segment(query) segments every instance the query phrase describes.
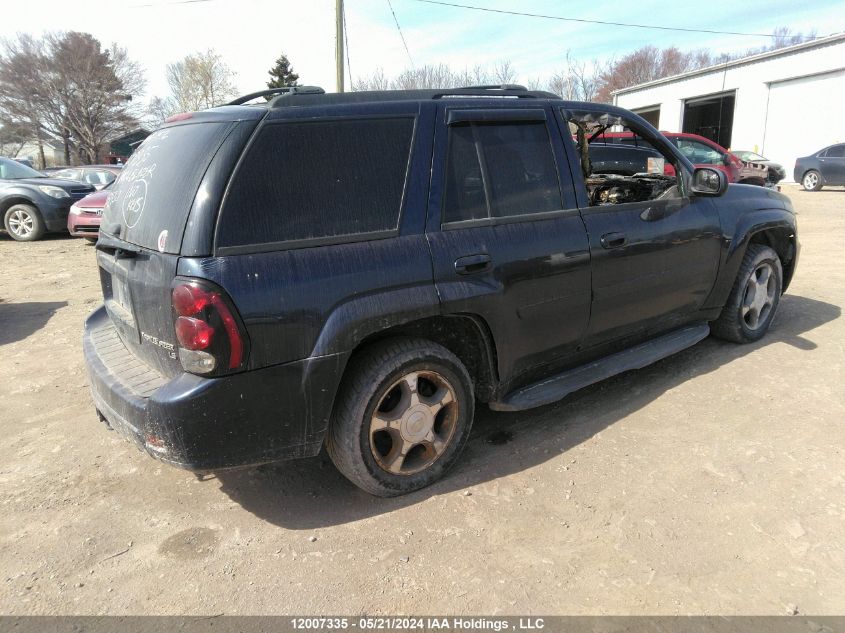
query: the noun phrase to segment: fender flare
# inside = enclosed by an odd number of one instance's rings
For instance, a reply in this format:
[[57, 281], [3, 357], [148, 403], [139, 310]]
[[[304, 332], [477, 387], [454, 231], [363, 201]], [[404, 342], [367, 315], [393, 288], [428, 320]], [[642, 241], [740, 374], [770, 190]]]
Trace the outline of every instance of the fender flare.
[[[721, 308], [726, 303], [731, 291], [746, 251], [754, 236], [770, 230], [787, 231], [793, 236], [793, 246], [797, 250], [797, 244], [794, 239], [796, 232], [795, 216], [787, 210], [780, 208], [766, 208], [742, 214], [737, 218], [733, 235], [729, 238], [726, 250], [719, 271], [719, 275], [712, 291], [705, 305], [710, 308]], [[791, 278], [791, 271], [784, 269], [784, 290]], [[795, 253], [793, 253], [793, 264]]]

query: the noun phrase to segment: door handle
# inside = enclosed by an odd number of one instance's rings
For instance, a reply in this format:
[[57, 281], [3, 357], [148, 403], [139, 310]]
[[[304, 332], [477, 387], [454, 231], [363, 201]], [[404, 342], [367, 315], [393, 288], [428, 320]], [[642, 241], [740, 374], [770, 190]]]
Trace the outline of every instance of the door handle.
[[617, 248], [625, 245], [627, 237], [622, 233], [609, 233], [601, 236], [600, 242], [604, 248], [609, 249]]
[[476, 273], [485, 271], [491, 268], [492, 261], [490, 256], [485, 253], [460, 257], [454, 261], [455, 271], [459, 274], [463, 275]]

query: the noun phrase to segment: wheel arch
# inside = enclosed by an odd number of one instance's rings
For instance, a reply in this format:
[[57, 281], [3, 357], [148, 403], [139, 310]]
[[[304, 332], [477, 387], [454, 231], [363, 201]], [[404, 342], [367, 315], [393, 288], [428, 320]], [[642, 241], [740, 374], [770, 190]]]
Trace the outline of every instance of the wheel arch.
[[21, 194], [13, 194], [0, 200], [0, 218], [4, 217], [9, 208], [17, 204], [25, 204], [33, 206], [40, 214], [41, 212], [36, 203], [31, 199]]
[[771, 247], [778, 254], [783, 270], [783, 289], [785, 293], [794, 273], [797, 256], [797, 239], [794, 231], [789, 227], [778, 227], [761, 230], [750, 235], [749, 244], [759, 244]]
[[708, 308], [722, 308], [727, 301], [749, 244], [756, 243], [771, 247], [779, 256], [783, 270], [783, 292], [787, 288], [793, 276], [799, 251], [799, 247], [794, 215], [785, 209], [769, 208], [742, 214], [737, 218], [734, 235], [731, 239], [712, 292], [705, 305]]
[[[373, 344], [390, 338], [403, 337], [421, 338], [440, 344], [458, 357], [465, 366], [473, 382], [476, 397], [483, 402], [487, 402], [494, 398], [498, 384], [497, 362], [495, 344], [488, 326], [481, 317], [469, 314], [450, 314], [433, 316], [414, 320], [395, 325], [373, 333], [361, 340], [353, 350], [350, 359], [363, 351]], [[341, 381], [345, 379], [350, 363], [346, 363]]]

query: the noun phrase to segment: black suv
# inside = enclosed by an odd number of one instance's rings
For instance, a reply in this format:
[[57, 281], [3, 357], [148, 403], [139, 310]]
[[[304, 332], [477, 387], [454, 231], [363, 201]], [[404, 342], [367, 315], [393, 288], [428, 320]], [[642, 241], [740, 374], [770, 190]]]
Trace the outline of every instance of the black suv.
[[[398, 495], [430, 484], [454, 464], [467, 440], [477, 401], [507, 412], [551, 403], [590, 383], [655, 361], [715, 334], [735, 342], [757, 341], [766, 331], [795, 268], [798, 252], [795, 216], [787, 197], [759, 187], [727, 185], [721, 171], [694, 168], [675, 147], [637, 115], [612, 106], [567, 102], [552, 94], [503, 85], [462, 89], [328, 94], [317, 88], [292, 88], [260, 106], [242, 105], [250, 95], [227, 106], [175, 116], [146, 140], [128, 162], [104, 210], [97, 255], [105, 303], [86, 320], [84, 348], [94, 402], [100, 418], [161, 461], [192, 470], [207, 471], [316, 455], [324, 445], [341, 473], [374, 495]], [[630, 130], [649, 140], [660, 155], [646, 162], [647, 172], [630, 175], [593, 172], [587, 141], [605, 130]]]
[[18, 241], [32, 241], [40, 239], [46, 232], [66, 232], [69, 210], [72, 204], [95, 191], [93, 186], [80, 182], [50, 178], [26, 165], [8, 158], [0, 157], [0, 214], [3, 220], [3, 226], [12, 238]]

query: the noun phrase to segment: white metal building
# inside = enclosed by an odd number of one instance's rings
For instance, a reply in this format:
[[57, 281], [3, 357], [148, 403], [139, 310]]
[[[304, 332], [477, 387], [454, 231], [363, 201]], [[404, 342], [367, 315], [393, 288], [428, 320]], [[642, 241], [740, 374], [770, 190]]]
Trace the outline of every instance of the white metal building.
[[785, 166], [788, 180], [792, 180], [792, 170], [796, 158], [810, 154], [828, 145], [845, 141], [845, 33], [630, 87], [614, 93], [614, 102], [641, 115], [662, 131], [697, 133], [712, 139], [730, 149], [755, 151]]

